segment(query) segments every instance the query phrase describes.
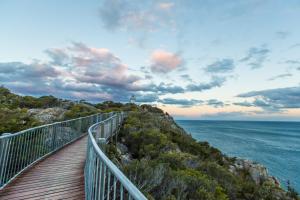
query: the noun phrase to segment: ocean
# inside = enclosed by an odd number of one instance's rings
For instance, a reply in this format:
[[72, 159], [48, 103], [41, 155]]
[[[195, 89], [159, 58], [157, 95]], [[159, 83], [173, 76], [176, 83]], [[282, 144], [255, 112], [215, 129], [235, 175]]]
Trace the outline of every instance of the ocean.
[[273, 122], [251, 121], [219, 121], [197, 120], [177, 120], [176, 122], [196, 139], [200, 141], [207, 141], [213, 146], [217, 148], [227, 155], [234, 156], [259, 162], [268, 168], [269, 174], [277, 177], [280, 181], [282, 186], [286, 187], [286, 184], [288, 180], [297, 191], [300, 192], [300, 122]]

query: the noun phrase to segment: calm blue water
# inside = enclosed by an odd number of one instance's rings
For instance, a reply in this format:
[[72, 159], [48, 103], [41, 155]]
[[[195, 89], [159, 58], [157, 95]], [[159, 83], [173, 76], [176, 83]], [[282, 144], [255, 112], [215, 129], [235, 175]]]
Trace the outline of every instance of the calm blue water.
[[248, 159], [256, 161], [266, 166], [270, 174], [276, 176], [284, 187], [289, 179], [295, 189], [299, 192], [300, 190], [300, 122], [263, 122], [241, 121], [209, 121], [203, 120], [199, 121], [191, 120], [177, 120], [177, 123], [193, 136], [196, 140], [207, 141], [213, 146], [219, 149], [224, 153], [230, 156], [234, 156]]

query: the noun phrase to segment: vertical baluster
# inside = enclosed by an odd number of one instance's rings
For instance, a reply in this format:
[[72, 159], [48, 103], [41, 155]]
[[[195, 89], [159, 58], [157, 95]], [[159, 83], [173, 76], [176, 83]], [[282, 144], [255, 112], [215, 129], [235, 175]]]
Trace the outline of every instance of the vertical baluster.
[[1, 159], [0, 172], [0, 187], [6, 183], [5, 177], [6, 175], [6, 171], [8, 159], [9, 150], [10, 146], [10, 138], [2, 138], [1, 140], [0, 138], [1, 145], [3, 145], [1, 149], [2, 150], [1, 155], [3, 155]]
[[36, 160], [36, 156], [37, 154], [36, 150], [37, 144], [36, 146], [37, 141], [36, 143], [37, 136], [36, 129], [34, 129], [33, 132], [33, 140], [32, 138], [33, 142], [33, 148], [32, 153], [33, 151], [33, 156], [31, 162], [31, 163], [35, 161]]
[[99, 137], [104, 138], [105, 136], [104, 137], [105, 127], [105, 123], [103, 122], [100, 124], [101, 128], [101, 136]]
[[97, 194], [98, 194], [97, 190], [99, 183], [98, 175], [99, 173], [98, 169], [99, 159], [96, 155], [95, 158], [96, 156], [95, 169], [94, 168], [95, 176], [95, 182], [93, 190], [93, 193], [94, 199], [98, 199]]
[[107, 187], [107, 195], [106, 193], [107, 197], [107, 200], [111, 199], [110, 198], [110, 188], [111, 190], [110, 184], [111, 174], [109, 170], [108, 169], [108, 174]]
[[113, 175], [114, 179], [113, 186], [113, 193], [114, 191], [113, 196], [113, 200], [116, 200], [116, 195], [117, 189], [116, 185], [117, 187], [117, 181], [115, 175]]
[[16, 141], [17, 139], [16, 144], [17, 142], [16, 147], [17, 148], [16, 153], [15, 160], [16, 160], [14, 168], [14, 174], [17, 174], [19, 172], [20, 156], [20, 152], [21, 154], [20, 149], [21, 142], [20, 138], [21, 140], [21, 135], [17, 135], [19, 136], [16, 136]]
[[12, 145], [11, 143], [12, 147], [10, 157], [10, 161], [9, 170], [8, 168], [9, 174], [8, 179], [9, 181], [11, 177], [12, 178], [13, 175], [15, 170], [16, 156], [15, 158], [17, 146], [16, 145], [17, 139], [16, 137], [12, 137]]
[[7, 174], [6, 178], [7, 182], [11, 177], [11, 176], [13, 169], [15, 161], [15, 159], [14, 155], [16, 151], [16, 137], [12, 137], [11, 140], [11, 145], [10, 143], [11, 149], [11, 150], [9, 154], [9, 162], [7, 170]]
[[37, 153], [36, 160], [40, 158], [41, 157], [40, 150], [41, 152], [41, 147], [40, 143], [41, 139], [41, 129], [39, 128], [38, 127], [36, 131], [37, 133], [37, 143], [36, 141], [37, 149]]
[[29, 146], [29, 141], [30, 135], [27, 133], [23, 135], [25, 135], [25, 141], [24, 139], [25, 143], [24, 149], [24, 153], [23, 155], [24, 159], [23, 170], [28, 164], [28, 160], [29, 150], [28, 152]]
[[46, 145], [47, 144], [46, 141], [47, 140], [46, 133], [46, 129], [47, 131], [46, 127], [43, 127], [41, 132], [42, 138], [42, 145], [41, 143], [42, 147], [42, 156], [46, 155], [47, 153], [46, 148], [47, 150]]
[[101, 199], [102, 193], [103, 193], [102, 186], [102, 181], [103, 175], [102, 170], [103, 172], [103, 163], [100, 157], [100, 166], [99, 175], [100, 173], [99, 180], [99, 186], [100, 186], [98, 190], [98, 196], [99, 198], [97, 199]]
[[101, 184], [103, 189], [102, 196], [101, 200], [104, 200], [105, 189], [106, 175], [106, 165], [104, 165], [103, 170], [103, 180]]
[[120, 182], [120, 200], [123, 200], [123, 186]]
[[91, 185], [92, 183], [91, 190], [91, 199], [93, 199], [93, 194], [95, 187], [94, 189], [95, 185], [95, 174], [96, 170], [95, 168], [97, 157], [96, 158], [95, 153], [93, 153], [92, 165], [90, 166], [92, 166], [91, 177]]

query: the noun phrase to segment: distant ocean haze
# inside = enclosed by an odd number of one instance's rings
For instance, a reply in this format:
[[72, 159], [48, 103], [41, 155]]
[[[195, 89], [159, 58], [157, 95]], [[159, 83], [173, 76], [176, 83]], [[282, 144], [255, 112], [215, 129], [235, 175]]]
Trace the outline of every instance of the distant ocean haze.
[[207, 141], [213, 146], [217, 148], [227, 155], [234, 156], [255, 161], [262, 164], [267, 167], [269, 174], [279, 178], [282, 186], [286, 186], [287, 180], [289, 180], [294, 188], [300, 193], [300, 122], [285, 122], [239, 121], [224, 121], [194, 120], [177, 120], [176, 122], [196, 139], [200, 141]]

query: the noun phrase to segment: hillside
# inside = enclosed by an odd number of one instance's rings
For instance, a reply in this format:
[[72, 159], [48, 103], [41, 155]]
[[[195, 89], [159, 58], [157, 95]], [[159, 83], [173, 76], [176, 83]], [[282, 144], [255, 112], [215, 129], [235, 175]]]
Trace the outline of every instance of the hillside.
[[79, 117], [86, 116], [97, 113], [102, 112], [106, 112], [124, 110], [130, 110], [133, 105], [126, 104], [116, 103], [109, 101], [104, 102], [96, 104], [92, 104], [84, 101], [84, 100], [77, 102], [69, 100], [60, 99], [53, 96], [44, 96], [40, 97], [24, 96], [17, 95], [13, 93], [5, 87], [0, 87], [0, 134], [7, 132], [13, 133], [19, 131], [36, 126]]
[[147, 194], [149, 199], [169, 199], [226, 200], [239, 200], [243, 199], [252, 200], [273, 200], [280, 199], [284, 200], [297, 199], [296, 192], [290, 187], [288, 193], [280, 188], [277, 178], [268, 176], [266, 168], [253, 162], [235, 158], [231, 158], [224, 155], [217, 149], [212, 147], [206, 142], [198, 142], [177, 125], [171, 117], [160, 109], [144, 105], [139, 108], [137, 112], [131, 112], [126, 120], [119, 136], [117, 145], [110, 144], [107, 151], [110, 157], [145, 194]]

